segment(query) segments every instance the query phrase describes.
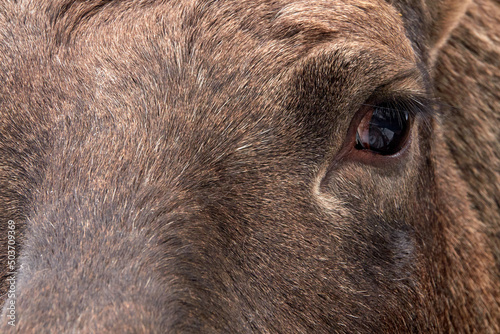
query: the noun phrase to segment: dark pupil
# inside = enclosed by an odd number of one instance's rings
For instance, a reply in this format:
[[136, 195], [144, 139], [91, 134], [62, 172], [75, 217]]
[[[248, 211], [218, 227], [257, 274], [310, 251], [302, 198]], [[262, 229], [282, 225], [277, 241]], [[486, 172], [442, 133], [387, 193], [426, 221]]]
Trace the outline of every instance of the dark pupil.
[[409, 115], [407, 110], [397, 110], [385, 105], [380, 105], [375, 107], [371, 115], [368, 128], [364, 130], [368, 132], [368, 138], [367, 142], [363, 142], [358, 134], [357, 139], [356, 148], [361, 149], [367, 149], [383, 155], [391, 155], [397, 153], [403, 145], [407, 136], [409, 128]]

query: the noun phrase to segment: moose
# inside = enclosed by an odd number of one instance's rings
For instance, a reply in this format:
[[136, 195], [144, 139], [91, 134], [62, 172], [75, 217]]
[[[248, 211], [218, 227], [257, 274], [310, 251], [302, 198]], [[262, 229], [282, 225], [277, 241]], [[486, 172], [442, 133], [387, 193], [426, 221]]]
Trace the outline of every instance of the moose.
[[0, 5], [0, 267], [2, 308], [1, 333], [500, 333], [500, 120], [500, 7], [495, 0], [238, 0], [1, 0]]

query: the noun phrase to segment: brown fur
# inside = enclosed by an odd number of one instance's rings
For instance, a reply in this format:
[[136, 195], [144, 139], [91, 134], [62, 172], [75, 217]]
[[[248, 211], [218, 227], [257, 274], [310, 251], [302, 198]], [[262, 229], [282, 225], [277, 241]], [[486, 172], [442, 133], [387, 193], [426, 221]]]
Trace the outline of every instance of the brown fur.
[[[213, 1], [22, 0], [0, 2], [0, 212], [4, 311], [0, 328], [2, 332], [39, 333], [162, 333], [166, 332], [235, 333], [317, 333], [500, 332], [499, 225], [499, 118], [499, 11], [497, 2], [485, 0], [465, 1]], [[348, 151], [351, 123], [365, 103], [395, 96], [419, 97], [430, 103], [414, 122], [409, 147], [400, 157], [366, 159]], [[19, 263], [16, 285], [16, 328], [7, 324], [6, 221], [16, 221]]]

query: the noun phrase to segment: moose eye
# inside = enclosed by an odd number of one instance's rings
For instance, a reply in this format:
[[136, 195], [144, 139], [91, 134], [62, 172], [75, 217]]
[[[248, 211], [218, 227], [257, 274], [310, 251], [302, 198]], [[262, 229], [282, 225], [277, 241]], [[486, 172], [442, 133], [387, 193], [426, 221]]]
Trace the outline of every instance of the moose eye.
[[408, 138], [411, 123], [410, 114], [407, 110], [387, 103], [372, 106], [359, 122], [356, 132], [356, 141], [355, 148], [359, 150], [368, 150], [381, 155], [392, 155], [398, 153], [404, 146]]

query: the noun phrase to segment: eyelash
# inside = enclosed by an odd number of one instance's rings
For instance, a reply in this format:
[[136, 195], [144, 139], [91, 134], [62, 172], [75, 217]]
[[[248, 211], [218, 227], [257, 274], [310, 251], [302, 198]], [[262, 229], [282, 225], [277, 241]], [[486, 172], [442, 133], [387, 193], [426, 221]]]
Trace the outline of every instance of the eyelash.
[[375, 103], [367, 103], [361, 104], [361, 106], [370, 107], [377, 107], [382, 104], [387, 104], [391, 106], [391, 108], [387, 108], [388, 110], [399, 111], [404, 109], [408, 111], [412, 117], [421, 117], [428, 120], [433, 117], [436, 113], [435, 106], [440, 103], [432, 99], [424, 96], [400, 97], [396, 96], [391, 98], [381, 99], [377, 99]]

